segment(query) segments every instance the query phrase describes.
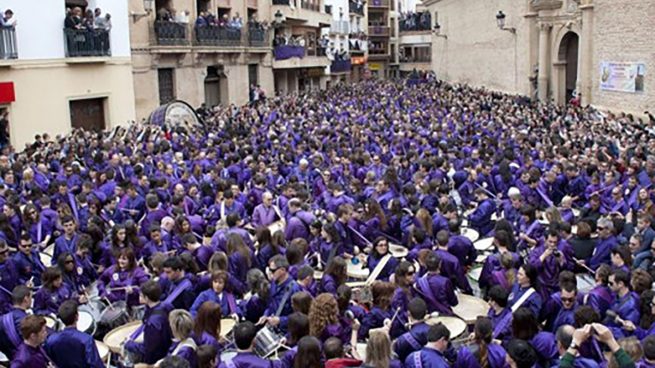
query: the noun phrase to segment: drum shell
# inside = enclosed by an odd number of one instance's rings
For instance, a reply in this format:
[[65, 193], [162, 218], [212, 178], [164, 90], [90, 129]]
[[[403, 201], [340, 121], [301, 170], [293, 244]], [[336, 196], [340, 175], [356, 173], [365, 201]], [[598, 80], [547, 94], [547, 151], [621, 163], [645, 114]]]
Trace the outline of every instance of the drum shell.
[[282, 336], [278, 335], [274, 330], [267, 326], [266, 326], [259, 330], [255, 338], [255, 344], [254, 349], [255, 353], [261, 357], [266, 357], [279, 348]]

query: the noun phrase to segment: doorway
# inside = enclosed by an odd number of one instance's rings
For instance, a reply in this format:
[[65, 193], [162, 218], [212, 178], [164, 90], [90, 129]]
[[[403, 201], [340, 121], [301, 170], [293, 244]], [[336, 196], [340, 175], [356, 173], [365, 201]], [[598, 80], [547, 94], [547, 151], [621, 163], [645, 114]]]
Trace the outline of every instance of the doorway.
[[80, 128], [86, 130], [99, 132], [105, 129], [106, 125], [104, 107], [106, 98], [94, 98], [90, 99], [74, 100], [69, 102], [71, 122], [71, 126], [75, 129]]
[[559, 62], [564, 65], [563, 75], [564, 73], [564, 80], [560, 87], [558, 92], [560, 99], [560, 103], [566, 103], [571, 99], [576, 88], [578, 77], [578, 64], [579, 42], [579, 36], [574, 32], [569, 32], [564, 35], [561, 41], [559, 48], [558, 55]]

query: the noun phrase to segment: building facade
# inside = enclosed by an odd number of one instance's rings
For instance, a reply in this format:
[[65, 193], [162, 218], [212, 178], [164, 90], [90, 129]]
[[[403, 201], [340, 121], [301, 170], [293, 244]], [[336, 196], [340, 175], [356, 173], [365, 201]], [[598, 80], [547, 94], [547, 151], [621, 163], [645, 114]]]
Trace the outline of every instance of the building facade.
[[[72, 128], [103, 129], [135, 119], [133, 87], [130, 55], [127, 0], [104, 0], [48, 1], [39, 3], [39, 16], [34, 16], [34, 3], [18, 0], [6, 0], [2, 2], [2, 13], [8, 9], [12, 11], [16, 20], [14, 26], [0, 29], [0, 110], [9, 112], [10, 143], [19, 150], [27, 143], [33, 141], [35, 134], [47, 133], [51, 136], [68, 133]], [[73, 9], [77, 7], [82, 11], [101, 8], [103, 18], [107, 13], [112, 15], [110, 29], [77, 27], [73, 16], [67, 17], [67, 8]], [[65, 23], [71, 27], [65, 28]]]
[[449, 81], [467, 83], [512, 93], [518, 93], [561, 104], [567, 102], [574, 93], [579, 93], [582, 104], [591, 104], [602, 109], [619, 110], [641, 114], [655, 104], [655, 55], [652, 51], [652, 41], [655, 36], [655, 2], [651, 0], [511, 0], [487, 1], [464, 0], [426, 0], [425, 4], [441, 27], [440, 37], [432, 36], [432, 66], [438, 77]]
[[174, 100], [183, 100], [196, 108], [205, 102], [209, 106], [234, 104], [243, 105], [251, 99], [251, 87], [259, 85], [269, 97], [274, 91], [271, 51], [271, 36], [269, 20], [270, 2], [253, 0], [155, 0], [153, 9], [146, 9], [144, 0], [130, 0], [130, 31], [137, 116], [145, 119], [156, 107]]
[[418, 6], [412, 2], [407, 2], [405, 6], [400, 8], [399, 21], [399, 50], [400, 72], [401, 76], [405, 76], [417, 71], [430, 71], [432, 68], [431, 62], [432, 54], [432, 29], [431, 13], [419, 4]]

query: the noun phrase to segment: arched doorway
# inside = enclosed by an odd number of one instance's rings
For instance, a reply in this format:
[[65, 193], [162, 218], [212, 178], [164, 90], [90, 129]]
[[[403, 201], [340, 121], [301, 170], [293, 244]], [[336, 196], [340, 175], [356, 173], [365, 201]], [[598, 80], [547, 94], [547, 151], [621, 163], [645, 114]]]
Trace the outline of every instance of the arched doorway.
[[559, 64], [563, 67], [562, 74], [563, 80], [561, 80], [560, 86], [558, 92], [558, 99], [560, 103], [566, 103], [571, 99], [572, 95], [576, 88], [578, 77], [578, 62], [579, 36], [574, 32], [569, 32], [564, 35], [559, 45], [558, 56]]

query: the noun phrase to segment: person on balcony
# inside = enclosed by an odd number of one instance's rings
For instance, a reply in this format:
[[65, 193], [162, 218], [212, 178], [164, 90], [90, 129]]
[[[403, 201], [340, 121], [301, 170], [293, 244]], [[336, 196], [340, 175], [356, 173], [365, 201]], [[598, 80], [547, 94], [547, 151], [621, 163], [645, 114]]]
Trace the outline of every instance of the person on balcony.
[[81, 15], [82, 11], [80, 7], [76, 7], [71, 10], [69, 7], [67, 10], [67, 15], [65, 19], [65, 29], [82, 29], [82, 22]]
[[6, 11], [5, 9], [4, 15], [0, 20], [0, 26], [3, 28], [15, 28], [16, 24], [16, 19], [12, 10], [11, 9], [7, 9]]

